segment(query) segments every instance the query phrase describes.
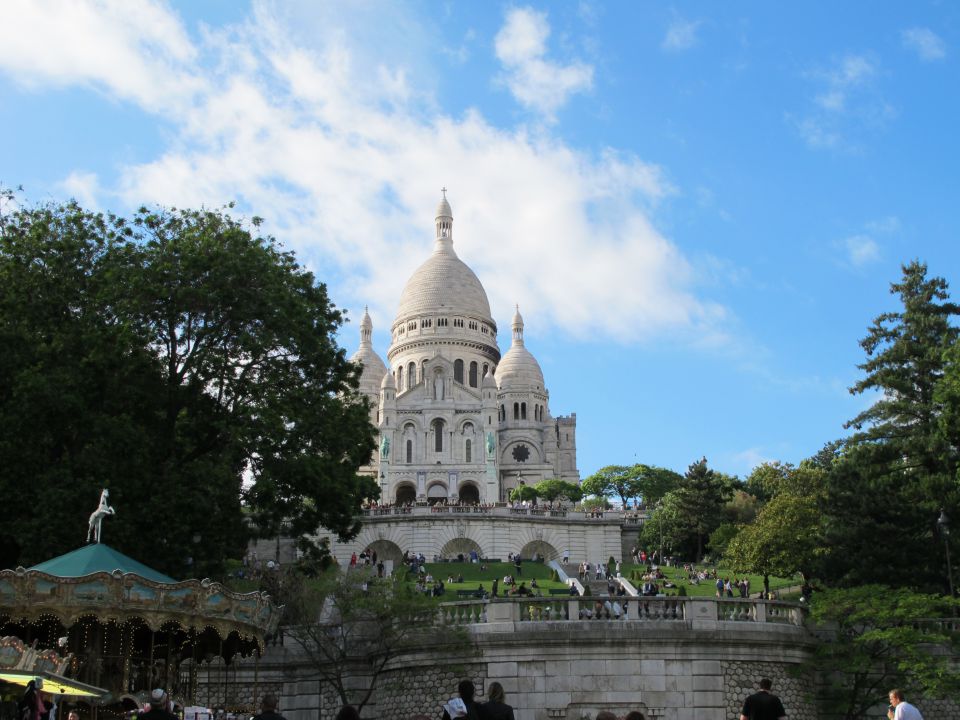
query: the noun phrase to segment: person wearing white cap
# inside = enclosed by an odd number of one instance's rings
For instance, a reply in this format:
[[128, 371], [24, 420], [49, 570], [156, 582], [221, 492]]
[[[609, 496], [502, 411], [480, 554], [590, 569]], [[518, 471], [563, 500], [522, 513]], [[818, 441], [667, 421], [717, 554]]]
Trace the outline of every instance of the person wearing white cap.
[[169, 706], [168, 697], [166, 691], [160, 688], [152, 690], [150, 697], [150, 710], [140, 715], [141, 720], [177, 720], [176, 716], [169, 712]]

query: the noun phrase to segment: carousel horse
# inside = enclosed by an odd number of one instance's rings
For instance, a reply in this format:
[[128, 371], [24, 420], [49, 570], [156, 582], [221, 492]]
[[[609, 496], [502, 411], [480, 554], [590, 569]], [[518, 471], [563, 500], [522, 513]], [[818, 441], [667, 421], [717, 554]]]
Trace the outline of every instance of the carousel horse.
[[103, 489], [100, 498], [99, 507], [89, 516], [88, 533], [87, 542], [92, 541], [96, 543], [100, 543], [102, 521], [105, 516], [115, 514], [114, 509], [108, 505], [109, 493], [108, 489]]

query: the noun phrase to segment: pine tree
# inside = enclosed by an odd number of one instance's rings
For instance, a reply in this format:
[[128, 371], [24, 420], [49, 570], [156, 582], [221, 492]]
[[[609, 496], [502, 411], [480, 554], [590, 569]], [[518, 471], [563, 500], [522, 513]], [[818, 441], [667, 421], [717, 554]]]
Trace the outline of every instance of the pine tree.
[[956, 457], [941, 429], [942, 404], [938, 400], [937, 389], [944, 375], [946, 351], [957, 343], [957, 329], [950, 322], [960, 311], [949, 299], [947, 283], [941, 278], [927, 278], [927, 265], [915, 261], [903, 267], [902, 281], [891, 285], [892, 294], [898, 295], [903, 309], [878, 316], [861, 344], [868, 357], [860, 367], [866, 375], [850, 389], [853, 394], [880, 392], [879, 399], [847, 424], [855, 430], [830, 474], [824, 521], [832, 553], [828, 567], [833, 579], [848, 584], [873, 581], [933, 587], [945, 574], [939, 554], [939, 539], [932, 537], [939, 507], [957, 508]]

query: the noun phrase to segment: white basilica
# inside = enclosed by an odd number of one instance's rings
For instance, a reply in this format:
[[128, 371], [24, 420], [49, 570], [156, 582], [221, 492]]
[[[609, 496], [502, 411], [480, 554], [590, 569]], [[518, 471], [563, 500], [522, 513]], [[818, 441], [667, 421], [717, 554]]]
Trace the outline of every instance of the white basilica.
[[371, 419], [380, 432], [380, 448], [364, 471], [376, 476], [381, 484], [381, 503], [437, 502], [492, 503], [506, 500], [510, 488], [554, 477], [579, 482], [576, 460], [576, 415], [552, 417], [548, 393], [539, 363], [524, 345], [524, 325], [518, 309], [513, 318], [511, 347], [502, 357], [497, 342], [497, 327], [492, 317], [486, 292], [474, 272], [458, 257], [453, 247], [453, 216], [445, 195], [437, 207], [433, 252], [406, 283], [392, 327], [392, 342], [386, 354], [389, 370], [372, 346], [372, 322], [366, 311], [362, 319], [360, 347], [351, 359], [363, 366], [360, 389], [371, 401]]

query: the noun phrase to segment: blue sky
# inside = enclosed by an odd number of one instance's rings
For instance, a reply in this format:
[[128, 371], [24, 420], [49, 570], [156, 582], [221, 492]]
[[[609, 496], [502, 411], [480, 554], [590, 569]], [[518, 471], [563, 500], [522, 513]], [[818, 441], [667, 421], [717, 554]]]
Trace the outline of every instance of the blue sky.
[[403, 283], [431, 250], [433, 211], [445, 185], [455, 214], [455, 248], [486, 286], [505, 352], [514, 302], [525, 316], [527, 345], [543, 366], [554, 414], [578, 413], [579, 466], [583, 477], [608, 463], [648, 462], [681, 470], [704, 454], [717, 469], [743, 475], [762, 460], [798, 461], [844, 433], [843, 424], [871, 400], [846, 392], [859, 376], [860, 340], [874, 316], [895, 306], [888, 289], [903, 263], [918, 257], [956, 289], [960, 279], [960, 141], [960, 6], [952, 3], [459, 3], [19, 2], [6, 3], [0, 31], [0, 184], [23, 187], [29, 201], [76, 198], [89, 206], [123, 213], [146, 202], [195, 207], [237, 201], [240, 213], [265, 217], [266, 226], [329, 285], [332, 298], [352, 316], [340, 339], [352, 353], [364, 304], [369, 304], [382, 356]]

